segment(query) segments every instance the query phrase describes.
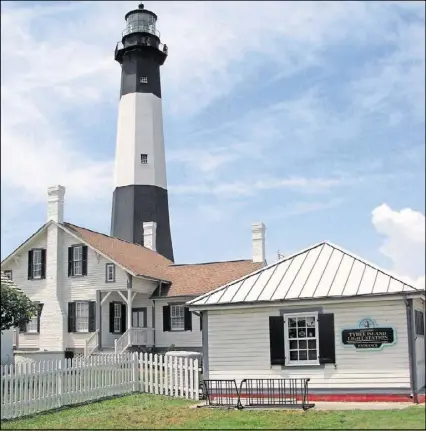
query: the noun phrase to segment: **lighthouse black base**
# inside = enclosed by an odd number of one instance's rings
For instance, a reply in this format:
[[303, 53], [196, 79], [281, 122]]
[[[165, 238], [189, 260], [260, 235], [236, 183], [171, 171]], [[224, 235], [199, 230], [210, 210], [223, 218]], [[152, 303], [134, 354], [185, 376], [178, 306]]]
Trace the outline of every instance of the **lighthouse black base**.
[[160, 254], [174, 262], [169, 218], [168, 197], [167, 190], [160, 187], [149, 185], [128, 185], [130, 186], [117, 187], [114, 191], [113, 195], [111, 235], [120, 239], [137, 244], [143, 245], [143, 222], [154, 222], [157, 224], [156, 235], [156, 251]]

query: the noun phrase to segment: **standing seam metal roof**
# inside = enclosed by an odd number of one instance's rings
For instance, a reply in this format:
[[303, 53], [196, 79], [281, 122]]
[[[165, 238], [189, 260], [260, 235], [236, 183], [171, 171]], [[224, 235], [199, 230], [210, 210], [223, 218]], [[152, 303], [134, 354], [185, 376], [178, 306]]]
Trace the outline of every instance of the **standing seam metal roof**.
[[347, 297], [404, 292], [414, 292], [421, 291], [391, 274], [343, 249], [328, 242], [321, 242], [292, 255], [196, 298], [187, 303], [194, 306], [204, 305], [227, 304], [262, 301], [276, 301], [336, 297]]

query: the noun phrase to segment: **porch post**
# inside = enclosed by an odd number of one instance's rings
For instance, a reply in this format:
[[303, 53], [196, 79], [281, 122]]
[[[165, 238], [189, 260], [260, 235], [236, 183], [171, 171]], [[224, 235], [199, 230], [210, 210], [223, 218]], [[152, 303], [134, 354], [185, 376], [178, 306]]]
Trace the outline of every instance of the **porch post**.
[[[127, 279], [128, 277], [127, 284], [127, 326], [128, 330], [132, 329], [132, 280], [132, 276], [129, 274], [127, 274]], [[128, 331], [129, 337], [129, 345], [132, 345], [132, 331]]]
[[102, 298], [102, 292], [99, 290], [97, 290], [96, 295], [96, 328], [99, 330], [98, 335], [98, 347], [100, 351], [102, 347], [102, 306], [101, 302]]

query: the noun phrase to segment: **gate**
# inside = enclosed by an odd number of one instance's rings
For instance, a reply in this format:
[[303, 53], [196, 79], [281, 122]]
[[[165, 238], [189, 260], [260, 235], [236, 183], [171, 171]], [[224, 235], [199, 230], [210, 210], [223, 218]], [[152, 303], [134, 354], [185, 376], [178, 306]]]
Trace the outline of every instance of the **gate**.
[[315, 404], [309, 403], [308, 383], [310, 379], [243, 379], [238, 387], [235, 379], [230, 380], [204, 380], [204, 384], [206, 396], [206, 405], [213, 407], [222, 407], [242, 409], [246, 407], [253, 408], [271, 407], [294, 408], [301, 408], [304, 410], [314, 407]]

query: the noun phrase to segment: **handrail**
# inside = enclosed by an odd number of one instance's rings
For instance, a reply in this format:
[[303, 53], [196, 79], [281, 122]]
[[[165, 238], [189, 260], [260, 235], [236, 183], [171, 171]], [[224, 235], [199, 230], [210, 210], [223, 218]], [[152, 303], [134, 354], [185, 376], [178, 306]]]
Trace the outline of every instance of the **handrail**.
[[85, 357], [90, 356], [99, 346], [99, 341], [98, 337], [99, 333], [99, 329], [97, 329], [87, 340], [86, 338], [84, 352]]
[[148, 33], [156, 36], [160, 39], [160, 33], [156, 28], [151, 25], [141, 24], [128, 24], [122, 33], [122, 37], [132, 33], [141, 32]]
[[120, 354], [124, 352], [128, 347], [133, 346], [139, 346], [148, 344], [148, 331], [152, 331], [152, 328], [130, 328], [123, 333], [120, 338], [115, 340], [115, 353]]

